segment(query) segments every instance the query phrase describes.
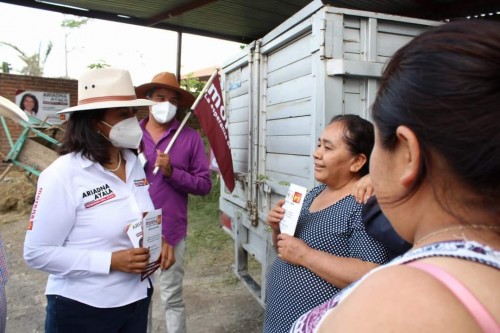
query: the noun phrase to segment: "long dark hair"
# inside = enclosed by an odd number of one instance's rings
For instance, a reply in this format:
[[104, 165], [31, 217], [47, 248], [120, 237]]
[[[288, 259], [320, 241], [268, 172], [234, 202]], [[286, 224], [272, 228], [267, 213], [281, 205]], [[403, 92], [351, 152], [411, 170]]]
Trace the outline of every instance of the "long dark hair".
[[65, 135], [62, 141], [62, 145], [58, 152], [62, 155], [73, 152], [81, 152], [83, 156], [90, 160], [103, 164], [110, 162], [109, 150], [111, 143], [96, 130], [94, 123], [103, 119], [106, 109], [100, 109], [96, 110], [90, 110], [72, 112], [66, 126]]
[[407, 196], [416, 191], [427, 177], [434, 178], [428, 173], [432, 166], [444, 165], [443, 172], [433, 180], [450, 176], [475, 195], [478, 200], [469, 204], [482, 207], [498, 216], [500, 209], [500, 117], [500, 23], [482, 20], [450, 22], [434, 28], [417, 37], [404, 47], [396, 52], [383, 73], [380, 89], [372, 109], [374, 119], [384, 148], [390, 150], [394, 149], [397, 143], [396, 130], [398, 126], [403, 125], [411, 129], [417, 137], [422, 151], [420, 163], [420, 174]]
[[24, 102], [27, 97], [31, 98], [34, 102], [34, 106], [32, 111], [36, 116], [37, 112], [38, 114], [39, 104], [38, 100], [35, 95], [28, 93], [27, 93], [23, 95], [20, 102], [20, 108], [24, 111], [26, 111], [24, 107]]
[[343, 138], [351, 154], [354, 155], [364, 154], [368, 160], [359, 171], [359, 175], [363, 176], [369, 173], [369, 162], [374, 143], [374, 127], [372, 123], [356, 115], [350, 114], [346, 114], [344, 115], [339, 115], [335, 116], [331, 119], [330, 124], [337, 122], [342, 122], [344, 125], [344, 129]]

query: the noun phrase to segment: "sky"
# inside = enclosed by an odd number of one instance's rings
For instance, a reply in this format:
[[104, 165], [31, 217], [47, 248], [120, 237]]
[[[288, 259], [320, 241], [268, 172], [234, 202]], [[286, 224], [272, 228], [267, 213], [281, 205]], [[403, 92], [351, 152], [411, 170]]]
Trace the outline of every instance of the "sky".
[[[139, 85], [150, 81], [155, 74], [163, 71], [176, 72], [177, 32], [93, 19], [79, 29], [73, 29], [67, 39], [68, 57], [68, 77], [76, 79], [92, 64], [105, 62], [111, 66], [130, 70], [134, 85]], [[16, 46], [28, 55], [38, 52], [39, 48], [44, 52], [50, 40], [54, 44], [44, 68], [44, 77], [62, 77], [66, 76], [65, 55], [65, 32], [61, 25], [64, 19], [80, 19], [74, 16], [20, 6], [0, 3], [0, 42], [6, 42]], [[240, 52], [240, 44], [232, 42], [187, 34], [182, 35], [182, 75], [212, 66], [221, 66], [224, 62]], [[19, 54], [11, 48], [0, 44], [0, 63], [5, 61], [11, 64], [13, 69], [11, 73], [18, 74], [24, 64], [19, 58]]]

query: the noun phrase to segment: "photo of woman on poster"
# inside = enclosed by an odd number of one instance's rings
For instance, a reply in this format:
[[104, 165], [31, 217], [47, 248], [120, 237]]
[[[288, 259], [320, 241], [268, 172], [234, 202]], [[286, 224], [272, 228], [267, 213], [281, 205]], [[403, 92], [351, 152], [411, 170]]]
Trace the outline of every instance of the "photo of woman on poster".
[[39, 104], [38, 100], [35, 95], [29, 93], [25, 93], [22, 97], [19, 107], [28, 114], [32, 116], [36, 116], [38, 112]]

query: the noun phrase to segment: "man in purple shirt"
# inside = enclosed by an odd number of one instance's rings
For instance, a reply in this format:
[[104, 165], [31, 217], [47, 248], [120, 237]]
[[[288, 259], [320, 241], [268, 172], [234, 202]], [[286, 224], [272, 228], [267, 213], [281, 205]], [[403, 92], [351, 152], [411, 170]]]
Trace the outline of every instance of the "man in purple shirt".
[[[186, 319], [185, 308], [182, 293], [182, 285], [184, 273], [184, 258], [187, 229], [187, 214], [188, 194], [199, 195], [207, 195], [211, 189], [211, 181], [208, 161], [203, 142], [198, 132], [186, 126], [182, 129], [168, 153], [163, 153], [181, 124], [174, 118], [178, 107], [190, 107], [194, 101], [194, 96], [181, 88], [174, 74], [165, 71], [154, 76], [152, 82], [136, 87], [137, 98], [146, 98], [159, 103], [150, 107], [149, 116], [142, 120], [140, 124], [144, 132], [140, 152], [140, 157], [145, 163], [144, 167], [147, 179], [150, 184], [150, 195], [156, 208], [162, 208], [163, 220], [162, 233], [168, 243], [174, 247], [176, 263], [169, 269], [160, 273], [160, 289], [162, 302], [165, 306], [166, 325], [169, 333], [186, 333]], [[155, 176], [153, 171], [156, 166], [160, 169]]]

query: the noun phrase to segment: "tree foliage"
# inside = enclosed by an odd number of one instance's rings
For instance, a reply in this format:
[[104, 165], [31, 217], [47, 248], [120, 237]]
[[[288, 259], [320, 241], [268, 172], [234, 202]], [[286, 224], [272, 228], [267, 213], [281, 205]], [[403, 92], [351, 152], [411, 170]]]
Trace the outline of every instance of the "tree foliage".
[[3, 63], [2, 61], [2, 71], [3, 73], [7, 73], [8, 74], [12, 68], [10, 63], [4, 61]]
[[80, 28], [87, 23], [90, 19], [88, 18], [81, 18], [75, 19], [69, 18], [65, 18], [61, 24], [61, 27], [63, 27], [65, 35], [64, 45], [65, 53], [65, 77], [68, 77], [68, 55], [72, 50], [68, 49], [68, 38], [72, 31]]
[[42, 53], [42, 42], [39, 43], [38, 51], [31, 55], [27, 54], [16, 46], [10, 43], [4, 42], [0, 42], [1, 45], [7, 46], [15, 50], [19, 54], [19, 58], [23, 61], [25, 65], [20, 71], [20, 73], [31, 76], [43, 76], [43, 70], [48, 57], [52, 50], [53, 44], [50, 40]]
[[68, 35], [70, 32], [70, 30], [79, 28], [83, 25], [87, 24], [87, 23], [89, 20], [89, 18], [84, 18], [80, 19], [64, 19], [62, 23], [61, 24], [62, 27], [68, 30], [67, 33]]
[[181, 87], [190, 92], [196, 97], [199, 95], [203, 88], [205, 84], [205, 82], [199, 80], [199, 78], [193, 77], [193, 73], [189, 73], [186, 78], [181, 80], [180, 83]]
[[99, 60], [99, 62], [95, 63], [93, 63], [87, 66], [90, 69], [99, 69], [109, 67], [111, 66], [103, 60]]

